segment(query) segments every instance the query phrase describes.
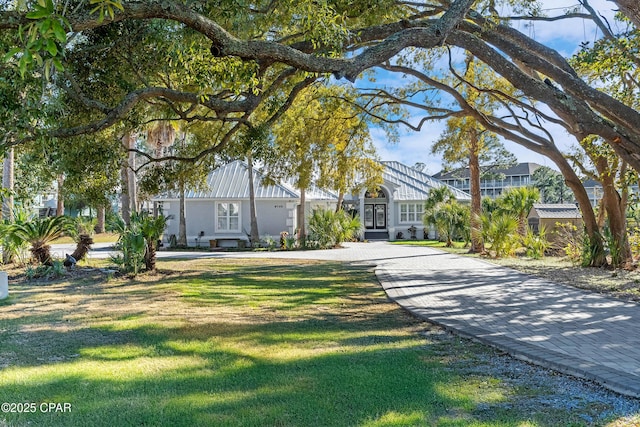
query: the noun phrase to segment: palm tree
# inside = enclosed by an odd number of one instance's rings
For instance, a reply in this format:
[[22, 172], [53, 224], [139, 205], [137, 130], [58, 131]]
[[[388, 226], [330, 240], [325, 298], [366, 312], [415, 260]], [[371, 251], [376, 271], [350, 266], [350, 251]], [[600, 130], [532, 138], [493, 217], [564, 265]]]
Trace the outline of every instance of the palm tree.
[[534, 204], [540, 200], [540, 194], [538, 188], [528, 187], [513, 187], [515, 188], [510, 188], [501, 195], [500, 200], [500, 205], [503, 211], [510, 213], [518, 219], [518, 234], [523, 237], [526, 236], [527, 226], [527, 217]]
[[158, 241], [162, 235], [166, 227], [168, 217], [160, 215], [154, 218], [145, 212], [135, 215], [135, 222], [138, 222], [140, 231], [146, 243], [146, 250], [144, 255], [145, 269], [148, 271], [154, 271], [156, 268], [156, 253], [158, 245]]
[[68, 217], [62, 216], [56, 217], [48, 217], [35, 219], [24, 223], [19, 223], [13, 224], [10, 228], [10, 234], [21, 240], [31, 244], [30, 250], [35, 260], [42, 264], [52, 264], [49, 243], [67, 233], [73, 233], [74, 223]]
[[452, 191], [447, 187], [442, 186], [437, 188], [430, 189], [428, 198], [425, 204], [425, 211], [423, 221], [425, 225], [435, 225], [440, 238], [445, 238], [447, 248], [453, 246], [453, 238], [458, 235], [464, 234], [464, 230], [467, 226], [468, 218], [468, 212], [466, 208], [458, 204]]

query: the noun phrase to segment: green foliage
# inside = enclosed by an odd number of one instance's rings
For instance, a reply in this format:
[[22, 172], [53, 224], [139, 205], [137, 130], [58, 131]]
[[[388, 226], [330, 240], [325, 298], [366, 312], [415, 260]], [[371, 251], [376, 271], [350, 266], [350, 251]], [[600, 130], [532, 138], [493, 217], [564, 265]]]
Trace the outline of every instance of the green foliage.
[[573, 263], [586, 267], [591, 265], [596, 253], [595, 245], [593, 245], [588, 236], [584, 230], [571, 223], [556, 223], [555, 226], [556, 233], [555, 246], [562, 249], [567, 258]]
[[63, 261], [59, 260], [53, 260], [51, 265], [41, 264], [35, 267], [30, 265], [26, 267], [25, 271], [25, 275], [28, 280], [41, 279], [51, 280], [66, 276], [66, 270], [64, 266]]
[[640, 257], [640, 227], [636, 226], [632, 228], [634, 229], [629, 230], [628, 237], [631, 250], [635, 258]]
[[484, 214], [481, 216], [482, 228], [482, 236], [484, 240], [490, 247], [489, 251], [494, 257], [499, 258], [507, 256], [512, 256], [519, 245], [520, 240], [517, 234], [518, 222], [517, 218], [505, 212], [494, 212], [492, 215]]
[[157, 249], [157, 242], [164, 231], [166, 227], [166, 222], [168, 218], [161, 215], [156, 218], [145, 212], [140, 213], [136, 213], [131, 216], [131, 223], [127, 226], [122, 220], [118, 221], [120, 237], [115, 248], [120, 249], [121, 253], [110, 258], [117, 265], [121, 272], [135, 276], [143, 269], [150, 271], [155, 269], [155, 253]]
[[612, 268], [619, 268], [624, 265], [624, 261], [622, 255], [623, 250], [622, 245], [626, 244], [626, 240], [629, 238], [626, 235], [621, 239], [613, 235], [610, 228], [608, 226], [603, 229], [603, 234], [609, 254]]
[[120, 237], [116, 245], [116, 249], [120, 250], [121, 254], [111, 256], [111, 261], [115, 263], [120, 271], [127, 274], [137, 275], [144, 267], [144, 258], [146, 250], [146, 242], [142, 234], [139, 229], [128, 227], [121, 232]]
[[16, 259], [23, 265], [26, 261], [24, 254], [29, 245], [29, 243], [12, 232], [14, 224], [22, 224], [30, 221], [34, 218], [30, 211], [26, 209], [21, 205], [16, 205], [13, 209], [13, 220], [11, 221], [4, 219], [0, 225], [0, 235], [3, 253], [7, 254], [4, 259], [10, 262]]
[[121, 0], [90, 0], [89, 3], [94, 8], [91, 10], [91, 14], [98, 12], [98, 21], [104, 21], [106, 15], [107, 16], [112, 19], [115, 17], [115, 10], [125, 11], [124, 10]]
[[536, 233], [529, 227], [525, 236], [523, 237], [522, 242], [526, 250], [526, 256], [535, 259], [540, 259], [544, 257], [546, 250], [550, 247], [550, 243], [546, 236], [546, 229], [543, 225], [538, 229], [538, 233]]
[[527, 217], [532, 208], [534, 203], [538, 202], [540, 198], [540, 193], [537, 188], [529, 187], [513, 187], [506, 190], [497, 200], [500, 211], [516, 218], [518, 222], [518, 231], [521, 236], [526, 235], [527, 225]]
[[31, 244], [31, 251], [33, 256], [36, 261], [42, 264], [51, 264], [51, 259], [49, 249], [49, 243], [65, 234], [73, 233], [75, 225], [71, 219], [65, 216], [52, 217], [38, 218], [22, 223], [15, 223], [9, 226], [10, 239], [17, 239]]
[[639, 99], [635, 84], [630, 84], [640, 77], [637, 65], [637, 59], [640, 54], [639, 45], [640, 34], [636, 28], [630, 31], [624, 31], [614, 37], [604, 37], [592, 44], [584, 43], [581, 49], [571, 58], [570, 62], [587, 82], [596, 82], [600, 86], [604, 85], [604, 90], [616, 98], [637, 108]]
[[343, 242], [351, 240], [357, 236], [362, 230], [362, 225], [358, 217], [353, 217], [343, 210], [336, 211], [319, 208], [315, 208], [309, 220], [309, 233], [308, 240], [309, 244], [313, 244], [320, 248], [330, 248], [338, 246]]
[[438, 233], [440, 239], [446, 242], [448, 247], [453, 246], [453, 240], [462, 239], [468, 241], [470, 231], [469, 226], [470, 212], [468, 207], [459, 204], [456, 200], [451, 190], [447, 187], [432, 188], [429, 192], [429, 196], [425, 204], [425, 211], [423, 221], [426, 226], [434, 225]]
[[79, 216], [75, 218], [75, 235], [87, 235], [92, 236], [95, 232], [95, 227], [97, 223], [97, 219], [87, 217]]
[[570, 203], [575, 202], [575, 196], [569, 187], [565, 184], [564, 177], [558, 172], [546, 166], [542, 166], [534, 171], [532, 175], [532, 185], [539, 190], [543, 203]]

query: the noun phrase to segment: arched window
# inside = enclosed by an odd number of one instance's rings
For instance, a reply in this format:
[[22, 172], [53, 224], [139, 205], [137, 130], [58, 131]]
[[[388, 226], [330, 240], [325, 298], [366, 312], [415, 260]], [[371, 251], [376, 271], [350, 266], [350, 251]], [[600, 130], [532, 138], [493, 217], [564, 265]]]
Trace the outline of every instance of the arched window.
[[378, 190], [370, 191], [366, 191], [365, 195], [365, 199], [383, 199], [387, 198], [385, 192], [381, 189], [376, 189]]

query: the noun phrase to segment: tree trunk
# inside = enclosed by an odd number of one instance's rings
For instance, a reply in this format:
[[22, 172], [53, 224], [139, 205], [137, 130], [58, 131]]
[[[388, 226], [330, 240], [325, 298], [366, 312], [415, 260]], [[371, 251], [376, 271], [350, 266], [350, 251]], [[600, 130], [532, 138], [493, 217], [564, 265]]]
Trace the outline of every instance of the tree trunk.
[[[2, 219], [10, 223], [14, 223], [14, 197], [13, 193], [14, 189], [14, 147], [9, 147], [6, 153], [3, 166], [3, 174], [2, 185], [6, 192], [2, 205]], [[12, 261], [12, 255], [10, 251], [4, 249], [2, 258], [2, 262], [6, 264]]]
[[[137, 182], [135, 170], [136, 166], [135, 152], [129, 150], [128, 161], [128, 193], [130, 200], [130, 206], [131, 212], [138, 212], [139, 208], [138, 206], [137, 189]], [[129, 149], [134, 149], [135, 139], [132, 134], [129, 139]]]
[[65, 212], [64, 201], [64, 199], [62, 191], [64, 183], [64, 175], [60, 174], [57, 178], [57, 199], [56, 212], [56, 216], [63, 216]]
[[609, 227], [611, 235], [610, 250], [611, 259], [613, 267], [619, 267], [630, 268], [633, 263], [632, 255], [629, 243], [627, 238], [626, 221], [626, 216], [625, 212], [622, 208], [622, 200], [615, 187], [615, 175], [611, 173], [610, 166], [604, 157], [599, 157], [595, 163], [597, 169], [603, 186], [603, 205], [607, 214]]
[[564, 156], [558, 151], [550, 151], [542, 154], [547, 155], [558, 167], [564, 178], [567, 185], [573, 192], [581, 211], [586, 232], [589, 242], [591, 258], [588, 266], [597, 267], [601, 267], [607, 264], [606, 256], [604, 248], [604, 243], [600, 234], [598, 225], [595, 214], [588, 195], [580, 179], [577, 175]]
[[106, 206], [102, 205], [101, 205], [97, 207], [97, 221], [95, 229], [96, 234], [97, 233], [105, 233]]
[[177, 245], [180, 246], [187, 247], [186, 219], [186, 207], [185, 186], [184, 181], [181, 179], [179, 183], [179, 228], [178, 232]]
[[259, 244], [260, 240], [257, 218], [255, 194], [254, 181], [253, 164], [253, 160], [251, 152], [247, 153], [248, 167], [249, 186], [250, 200], [250, 238], [251, 246], [254, 247]]
[[470, 181], [471, 208], [470, 219], [471, 247], [468, 253], [482, 253], [485, 251], [484, 244], [482, 237], [482, 223], [481, 218], [482, 210], [480, 180], [480, 169], [478, 152], [479, 148], [478, 134], [476, 129], [473, 129], [470, 139], [469, 161]]
[[343, 209], [344, 195], [344, 191], [342, 190], [340, 190], [338, 196], [338, 198], [336, 206], [336, 213]]
[[608, 0], [617, 4], [621, 11], [639, 28], [640, 28], [640, 4], [638, 4], [637, 0]]
[[305, 217], [306, 193], [305, 189], [300, 189], [300, 203], [298, 211], [298, 230], [300, 246], [305, 248], [306, 244], [306, 232]]
[[157, 259], [156, 250], [157, 252], [156, 245], [156, 241], [147, 241], [147, 248], [144, 259], [146, 271], [152, 272], [156, 270]]
[[129, 226], [131, 222], [131, 209], [129, 193], [130, 189], [129, 184], [129, 158], [128, 151], [130, 144], [131, 135], [128, 133], [123, 136], [122, 141], [126, 154], [123, 159], [120, 172], [121, 178], [121, 191], [120, 195], [121, 209], [121, 215], [126, 225]]
[[84, 259], [86, 255], [91, 248], [91, 246], [94, 242], [91, 236], [82, 233], [79, 237], [76, 248], [71, 256], [78, 262], [83, 259]]

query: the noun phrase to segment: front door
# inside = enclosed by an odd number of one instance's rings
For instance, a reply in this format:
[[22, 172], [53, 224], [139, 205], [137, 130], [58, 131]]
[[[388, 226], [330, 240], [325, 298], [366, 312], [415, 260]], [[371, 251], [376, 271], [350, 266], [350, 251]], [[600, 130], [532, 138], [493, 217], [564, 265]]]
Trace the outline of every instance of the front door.
[[382, 230], [387, 228], [387, 216], [386, 212], [387, 210], [386, 204], [365, 204], [364, 209], [364, 224], [366, 229], [371, 229]]

